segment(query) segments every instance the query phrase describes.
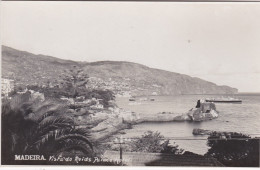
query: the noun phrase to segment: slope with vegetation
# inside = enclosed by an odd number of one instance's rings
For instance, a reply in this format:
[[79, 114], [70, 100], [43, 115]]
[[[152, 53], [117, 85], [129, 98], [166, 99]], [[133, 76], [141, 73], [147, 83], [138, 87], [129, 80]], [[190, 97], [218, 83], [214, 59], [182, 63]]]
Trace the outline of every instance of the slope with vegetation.
[[63, 74], [64, 70], [75, 65], [79, 67], [92, 78], [94, 78], [92, 83], [100, 87], [109, 89], [119, 94], [123, 92], [128, 92], [134, 95], [149, 95], [153, 94], [164, 95], [189, 94], [228, 94], [237, 93], [237, 89], [226, 86], [219, 86], [213, 83], [197, 78], [177, 73], [150, 68], [146, 66], [130, 62], [110, 61], [103, 61], [90, 63], [65, 60], [43, 55], [37, 55], [22, 51], [17, 50], [6, 46], [2, 46], [2, 76], [11, 79], [15, 79], [16, 84], [24, 85], [31, 84], [43, 85], [49, 82], [55, 85], [62, 78], [58, 77]]

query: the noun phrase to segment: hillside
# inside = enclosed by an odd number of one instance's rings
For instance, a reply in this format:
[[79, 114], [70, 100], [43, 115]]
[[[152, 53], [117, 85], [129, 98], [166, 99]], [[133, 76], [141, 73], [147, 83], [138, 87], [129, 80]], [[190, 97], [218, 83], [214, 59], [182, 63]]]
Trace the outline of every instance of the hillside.
[[16, 83], [25, 85], [28, 84], [46, 84], [48, 81], [53, 82], [59, 79], [59, 75], [63, 73], [67, 69], [75, 65], [82, 67], [84, 71], [91, 77], [89, 86], [94, 87], [100, 87], [110, 89], [114, 91], [118, 94], [126, 94], [130, 93], [133, 95], [149, 95], [153, 94], [164, 95], [187, 94], [228, 94], [237, 93], [237, 89], [226, 86], [218, 86], [215, 84], [198, 78], [194, 78], [186, 75], [171, 72], [147, 67], [136, 63], [116, 61], [104, 61], [88, 63], [86, 62], [77, 62], [68, 60], [64, 60], [53, 57], [42, 55], [37, 55], [22, 51], [17, 50], [6, 46], [2, 46], [2, 77], [11, 79], [15, 79]]

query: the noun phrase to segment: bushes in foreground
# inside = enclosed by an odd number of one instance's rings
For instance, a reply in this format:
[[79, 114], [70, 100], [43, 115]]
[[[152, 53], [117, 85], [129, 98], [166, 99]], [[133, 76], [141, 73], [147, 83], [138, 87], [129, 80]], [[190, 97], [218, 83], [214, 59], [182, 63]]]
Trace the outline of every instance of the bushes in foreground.
[[[160, 132], [147, 131], [140, 137], [138, 137], [134, 139], [130, 139], [130, 141], [126, 141], [124, 145], [124, 151], [133, 152], [140, 152], [159, 153], [164, 153], [177, 154], [181, 154], [183, 151], [183, 149], [178, 148], [178, 145], [171, 145], [169, 141], [170, 140], [165, 139], [164, 136], [159, 133]], [[119, 150], [118, 146], [117, 148], [113, 148], [111, 149], [118, 150]]]
[[251, 138], [250, 136], [239, 133], [229, 132], [230, 133], [213, 132], [208, 138], [208, 145], [210, 148], [206, 154], [211, 156], [215, 158], [220, 162], [226, 166], [235, 167], [259, 167], [259, 144], [260, 139], [258, 138]]

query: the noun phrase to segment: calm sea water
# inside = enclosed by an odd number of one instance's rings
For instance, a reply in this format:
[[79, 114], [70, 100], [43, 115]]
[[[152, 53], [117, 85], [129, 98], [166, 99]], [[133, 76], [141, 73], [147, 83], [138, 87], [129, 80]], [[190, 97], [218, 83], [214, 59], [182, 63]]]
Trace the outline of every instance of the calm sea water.
[[[132, 129], [128, 129], [124, 130], [125, 134], [121, 136], [125, 137], [123, 138], [139, 137], [145, 132], [149, 130], [160, 132], [164, 137], [172, 139], [170, 143], [176, 143], [181, 148], [185, 150], [200, 154], [204, 154], [208, 151], [206, 136], [193, 136], [192, 132], [194, 128], [199, 128], [217, 131], [229, 131], [245, 133], [253, 137], [257, 136], [260, 137], [260, 126], [259, 122], [260, 118], [260, 94], [238, 94], [230, 97], [238, 98], [243, 100], [242, 104], [233, 104], [217, 103], [216, 107], [219, 112], [219, 118], [202, 122], [179, 122], [149, 123], [145, 123], [134, 125]], [[129, 104], [128, 98], [117, 98], [117, 103], [119, 107], [139, 113], [146, 114], [156, 113], [166, 111], [164, 112], [186, 113], [190, 109], [195, 106], [198, 99], [213, 98], [222, 97], [217, 95], [181, 95], [179, 96], [151, 96], [156, 100], [154, 101], [136, 101], [134, 105]], [[191, 139], [197, 139], [195, 140], [189, 140]]]

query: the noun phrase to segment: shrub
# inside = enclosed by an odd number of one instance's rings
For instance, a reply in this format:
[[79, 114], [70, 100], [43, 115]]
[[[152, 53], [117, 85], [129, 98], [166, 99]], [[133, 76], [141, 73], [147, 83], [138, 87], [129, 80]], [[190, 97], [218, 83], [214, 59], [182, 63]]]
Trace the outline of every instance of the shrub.
[[[178, 148], [178, 145], [171, 145], [169, 142], [169, 140], [165, 139], [164, 136], [159, 133], [160, 132], [147, 131], [140, 137], [129, 142], [125, 142], [127, 143], [122, 146], [124, 146], [123, 150], [125, 151], [136, 152], [142, 152], [161, 153], [167, 153], [178, 154], [182, 153], [183, 150]], [[117, 148], [113, 148], [116, 150], [119, 150], [118, 146]]]
[[115, 96], [113, 92], [109, 90], [103, 90], [99, 89], [101, 90], [93, 89], [95, 90], [92, 90], [86, 93], [85, 96], [86, 99], [96, 98], [99, 99], [103, 99], [99, 102], [103, 105], [105, 106], [103, 107], [109, 107], [110, 105], [109, 101], [114, 100], [115, 98]]
[[215, 158], [219, 161], [226, 166], [237, 167], [258, 167], [259, 165], [259, 138], [252, 138], [249, 136], [244, 134], [238, 133], [232, 133], [234, 132], [227, 133], [213, 132], [208, 138], [208, 146], [211, 147], [208, 151], [206, 155], [209, 155]]
[[163, 146], [163, 136], [158, 132], [147, 131], [143, 136], [132, 142], [132, 151], [137, 152], [152, 152], [156, 153], [160, 152], [164, 149]]

